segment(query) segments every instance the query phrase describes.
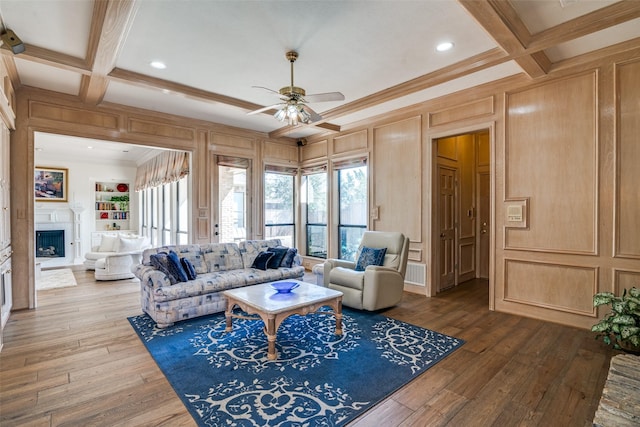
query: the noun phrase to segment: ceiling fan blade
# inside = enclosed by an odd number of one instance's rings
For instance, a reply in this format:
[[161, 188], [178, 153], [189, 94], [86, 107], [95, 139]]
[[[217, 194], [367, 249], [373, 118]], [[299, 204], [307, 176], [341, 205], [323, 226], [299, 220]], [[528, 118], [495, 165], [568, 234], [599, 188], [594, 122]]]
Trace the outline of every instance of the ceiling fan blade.
[[260, 86], [252, 86], [252, 88], [264, 89], [265, 90], [269, 92], [271, 92], [279, 96], [280, 94], [281, 96], [280, 92], [277, 91], [266, 87]]
[[280, 106], [281, 105], [285, 104], [283, 103], [277, 103], [279, 104], [275, 104], [268, 106], [266, 106], [262, 108], [248, 112], [247, 115], [252, 115], [264, 112], [275, 108]]
[[304, 96], [304, 99], [308, 102], [312, 103], [313, 102], [341, 101], [345, 99], [344, 95], [340, 92], [329, 92], [327, 93], [313, 94]]
[[321, 120], [322, 120], [322, 116], [306, 105], [302, 104], [301, 104], [303, 109], [310, 115], [310, 122], [315, 122]]

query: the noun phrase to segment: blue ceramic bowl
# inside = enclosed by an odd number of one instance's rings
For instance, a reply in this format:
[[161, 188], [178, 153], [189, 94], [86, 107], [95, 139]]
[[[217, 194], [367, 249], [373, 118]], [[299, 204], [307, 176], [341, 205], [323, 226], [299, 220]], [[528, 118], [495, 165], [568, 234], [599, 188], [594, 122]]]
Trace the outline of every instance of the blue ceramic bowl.
[[271, 288], [272, 287], [279, 293], [286, 293], [291, 292], [291, 291], [299, 286], [299, 283], [293, 282], [284, 281], [280, 282], [275, 282], [271, 284]]

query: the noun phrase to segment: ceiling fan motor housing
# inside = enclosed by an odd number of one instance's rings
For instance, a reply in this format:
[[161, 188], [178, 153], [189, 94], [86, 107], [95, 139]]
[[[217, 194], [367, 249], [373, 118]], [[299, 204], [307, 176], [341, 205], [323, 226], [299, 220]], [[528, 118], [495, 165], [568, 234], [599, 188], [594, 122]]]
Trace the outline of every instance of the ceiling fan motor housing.
[[302, 88], [294, 86], [287, 86], [280, 89], [279, 92], [281, 95], [290, 97], [295, 99], [299, 99], [305, 96], [306, 94], [305, 90]]

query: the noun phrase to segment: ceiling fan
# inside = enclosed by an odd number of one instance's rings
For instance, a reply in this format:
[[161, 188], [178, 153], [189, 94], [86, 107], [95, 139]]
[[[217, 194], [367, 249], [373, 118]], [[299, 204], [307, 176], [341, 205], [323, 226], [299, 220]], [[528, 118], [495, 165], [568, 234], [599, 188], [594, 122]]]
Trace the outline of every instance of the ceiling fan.
[[291, 84], [282, 88], [278, 91], [260, 86], [252, 86], [254, 87], [264, 89], [279, 96], [282, 102], [261, 108], [247, 113], [250, 115], [256, 114], [276, 108], [279, 108], [274, 115], [275, 118], [283, 122], [287, 121], [289, 125], [294, 126], [300, 123], [310, 123], [322, 120], [321, 116], [306, 104], [309, 103], [335, 101], [340, 101], [345, 99], [344, 95], [339, 92], [332, 92], [307, 95], [304, 89], [294, 85], [294, 63], [298, 57], [298, 53], [294, 51], [290, 51], [286, 53], [286, 59], [290, 62], [291, 72]]

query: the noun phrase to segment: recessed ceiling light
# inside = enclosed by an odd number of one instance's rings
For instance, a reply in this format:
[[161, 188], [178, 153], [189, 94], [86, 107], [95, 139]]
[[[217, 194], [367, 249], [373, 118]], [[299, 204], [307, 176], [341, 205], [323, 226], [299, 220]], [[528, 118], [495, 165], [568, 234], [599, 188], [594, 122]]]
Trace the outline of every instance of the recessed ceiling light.
[[166, 64], [160, 61], [152, 61], [151, 63], [150, 61], [150, 66], [156, 69], [165, 69], [167, 68]]
[[87, 146], [88, 149], [92, 149], [95, 147], [91, 146]]
[[451, 42], [442, 42], [436, 46], [436, 50], [440, 52], [442, 52], [450, 50], [453, 46], [454, 44]]

